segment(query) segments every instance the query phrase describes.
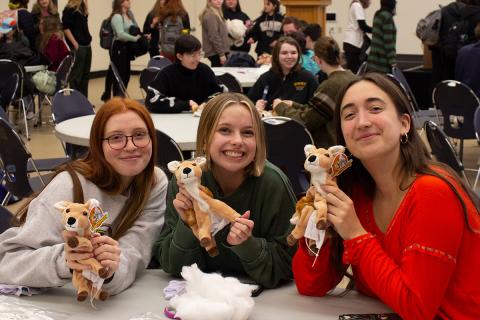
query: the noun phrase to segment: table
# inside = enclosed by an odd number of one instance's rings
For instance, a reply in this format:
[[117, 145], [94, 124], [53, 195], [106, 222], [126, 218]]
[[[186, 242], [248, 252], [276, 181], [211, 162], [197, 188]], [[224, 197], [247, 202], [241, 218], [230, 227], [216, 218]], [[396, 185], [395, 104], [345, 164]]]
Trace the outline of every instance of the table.
[[46, 65], [35, 65], [31, 66], [26, 66], [24, 67], [26, 72], [29, 73], [34, 73], [40, 71], [47, 70], [48, 66]]
[[[199, 117], [195, 117], [192, 113], [179, 113], [177, 114], [151, 114], [154, 124], [156, 129], [160, 130], [172, 138], [179, 146], [184, 151], [188, 151], [195, 150], [196, 135], [199, 122]], [[90, 129], [95, 115], [89, 115], [63, 121], [55, 126], [55, 134], [59, 139], [68, 143], [84, 146], [89, 146]]]
[[212, 69], [216, 76], [221, 75], [225, 73], [229, 73], [235, 77], [240, 83], [244, 87], [252, 87], [257, 80], [261, 75], [269, 70], [271, 66], [269, 65], [265, 65], [258, 68], [236, 67], [213, 67]]
[[[146, 270], [131, 287], [119, 295], [111, 297], [104, 302], [95, 302], [96, 309], [92, 309], [88, 301], [81, 303], [76, 302], [74, 288], [69, 284], [61, 288], [51, 288], [39, 295], [19, 298], [10, 296], [0, 296], [0, 304], [8, 303], [23, 304], [27, 309], [40, 308], [46, 311], [63, 313], [53, 319], [60, 320], [108, 319], [125, 320], [149, 312], [163, 319], [167, 319], [163, 316], [163, 309], [167, 304], [163, 296], [163, 289], [171, 278], [161, 270]], [[352, 313], [382, 313], [391, 312], [390, 309], [377, 300], [352, 292], [343, 297], [333, 296], [327, 296], [322, 298], [301, 296], [297, 293], [294, 283], [292, 282], [277, 289], [265, 290], [259, 297], [255, 298], [255, 306], [250, 319], [255, 320], [273, 319], [278, 320], [292, 320], [296, 319], [307, 320], [338, 319], [338, 315]]]

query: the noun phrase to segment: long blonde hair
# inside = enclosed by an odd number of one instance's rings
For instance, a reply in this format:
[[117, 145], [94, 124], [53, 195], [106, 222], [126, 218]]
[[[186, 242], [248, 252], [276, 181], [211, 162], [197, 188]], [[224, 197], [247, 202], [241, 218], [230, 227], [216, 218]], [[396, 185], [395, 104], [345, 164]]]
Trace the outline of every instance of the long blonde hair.
[[88, 15], [88, 5], [86, 1], [84, 0], [68, 0], [66, 7], [73, 8], [77, 11], [78, 11], [85, 15]]
[[205, 15], [210, 11], [211, 11], [216, 15], [223, 21], [225, 20], [221, 8], [219, 9], [218, 10], [211, 5], [211, 0], [207, 0], [206, 6], [199, 16], [200, 22], [202, 22], [204, 18]]

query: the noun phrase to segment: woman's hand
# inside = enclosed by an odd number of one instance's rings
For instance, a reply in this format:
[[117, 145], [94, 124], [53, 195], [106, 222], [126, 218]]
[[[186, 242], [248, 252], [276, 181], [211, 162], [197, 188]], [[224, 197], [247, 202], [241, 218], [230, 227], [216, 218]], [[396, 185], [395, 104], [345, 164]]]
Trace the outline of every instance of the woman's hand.
[[361, 224], [356, 214], [352, 200], [342, 191], [337, 186], [323, 185], [322, 188], [327, 194], [326, 198], [327, 202], [328, 212], [327, 220], [333, 224], [335, 229], [344, 240], [349, 240], [364, 234], [367, 233]]
[[180, 216], [184, 216], [184, 214], [185, 210], [193, 208], [193, 202], [191, 197], [187, 191], [183, 186], [184, 185], [179, 185], [179, 191], [173, 201], [173, 204], [176, 210], [179, 214]]
[[89, 265], [85, 265], [78, 262], [79, 260], [83, 260], [95, 257], [91, 248], [87, 248], [83, 247], [72, 248], [66, 244], [68, 239], [77, 236], [77, 232], [69, 231], [63, 230], [62, 235], [65, 241], [64, 248], [66, 264], [69, 269], [81, 271], [90, 269]]
[[230, 245], [238, 245], [242, 243], [247, 240], [251, 236], [254, 225], [254, 221], [249, 220], [250, 215], [250, 211], [246, 211], [243, 215], [235, 220], [230, 227], [230, 231], [227, 236], [227, 243]]
[[264, 110], [266, 106], [267, 100], [262, 99], [258, 99], [260, 100], [257, 100], [255, 106], [256, 108], [259, 112]]
[[250, 37], [247, 41], [247, 44], [253, 44], [255, 42], [253, 38]]
[[224, 65], [226, 63], [227, 59], [228, 58], [224, 55], [221, 55], [219, 58], [221, 66], [222, 65]]
[[121, 250], [118, 241], [115, 240], [108, 236], [101, 235], [95, 232], [92, 236], [91, 242], [94, 248], [93, 254], [95, 258], [99, 261], [102, 266], [108, 268], [108, 274], [106, 278], [110, 277], [119, 269]]

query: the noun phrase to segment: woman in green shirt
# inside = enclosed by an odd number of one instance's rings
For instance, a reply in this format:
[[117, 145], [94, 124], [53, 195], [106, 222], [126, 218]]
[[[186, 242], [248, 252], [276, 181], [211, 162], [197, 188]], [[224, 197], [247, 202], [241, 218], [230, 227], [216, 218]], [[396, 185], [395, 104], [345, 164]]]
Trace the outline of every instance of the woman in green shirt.
[[174, 176], [169, 183], [165, 224], [159, 239], [154, 246], [154, 254], [163, 269], [167, 272], [178, 276], [183, 266], [188, 266], [195, 263], [205, 272], [219, 271], [227, 274], [246, 275], [259, 284], [268, 288], [276, 287], [282, 280], [291, 279], [291, 259], [294, 249], [286, 245], [286, 237], [291, 229], [289, 219], [294, 211], [295, 199], [290, 183], [282, 171], [266, 160], [265, 136], [263, 126], [258, 113], [250, 100], [242, 94], [224, 93], [210, 100], [203, 110], [197, 134], [197, 155], [207, 157], [207, 166], [203, 169], [202, 184], [212, 191], [213, 197], [226, 203], [243, 216], [221, 230], [215, 236], [219, 255], [210, 257], [189, 228], [179, 217], [178, 213], [192, 207], [191, 199], [184, 189], [178, 187]]

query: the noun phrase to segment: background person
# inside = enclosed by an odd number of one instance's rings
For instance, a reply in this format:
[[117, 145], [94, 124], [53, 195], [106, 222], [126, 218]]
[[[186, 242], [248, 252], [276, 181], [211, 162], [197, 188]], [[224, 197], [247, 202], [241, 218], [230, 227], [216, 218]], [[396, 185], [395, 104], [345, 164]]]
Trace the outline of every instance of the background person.
[[341, 65], [340, 49], [335, 40], [329, 37], [321, 37], [315, 43], [315, 51], [314, 60], [329, 77], [318, 86], [313, 96], [306, 104], [302, 104], [287, 100], [282, 100], [278, 99], [273, 102], [273, 114], [292, 118], [304, 124], [312, 135], [316, 147], [320, 147], [327, 148], [335, 144], [337, 139], [335, 129], [335, 124], [333, 119], [338, 93], [346, 86], [357, 78], [351, 71], [343, 69]]
[[227, 29], [221, 8], [223, 0], [208, 0], [205, 8], [200, 15], [200, 20], [202, 27], [202, 42], [205, 55], [211, 63], [211, 67], [220, 67], [226, 62], [228, 54], [230, 50], [230, 42]]
[[88, 17], [89, 13], [87, 0], [69, 0], [63, 11], [62, 18], [62, 23], [64, 32], [68, 45], [75, 55], [75, 60], [70, 75], [70, 87], [81, 92], [84, 96], [88, 98], [88, 83], [90, 75], [91, 62], [92, 58], [91, 42], [92, 38], [88, 26]]
[[270, 70], [260, 76], [248, 93], [249, 98], [255, 102], [257, 108], [261, 110], [270, 110], [274, 99], [291, 100], [303, 104], [307, 102], [313, 95], [318, 85], [318, 83], [314, 76], [308, 71], [303, 69], [301, 65], [301, 51], [297, 42], [292, 37], [282, 37], [277, 42], [272, 53], [272, 66]]
[[343, 49], [345, 53], [346, 67], [354, 73], [356, 73], [362, 62], [360, 58], [362, 50], [363, 48], [366, 52], [365, 42], [366, 33], [371, 33], [372, 29], [366, 22], [365, 10], [370, 6], [371, 0], [353, 0], [350, 4], [348, 14], [348, 19], [347, 26], [345, 29], [345, 37], [343, 43]]
[[[191, 35], [185, 35], [176, 40], [175, 47], [176, 58], [174, 63], [162, 69], [150, 85], [154, 90], [149, 89], [146, 98], [146, 104], [149, 110], [154, 113], [175, 113], [185, 111], [189, 111], [194, 107], [208, 100], [209, 97], [217, 93], [222, 92], [222, 88], [218, 85], [213, 71], [205, 64], [200, 62], [202, 56], [200, 40]], [[158, 99], [151, 100], [158, 94]]]

